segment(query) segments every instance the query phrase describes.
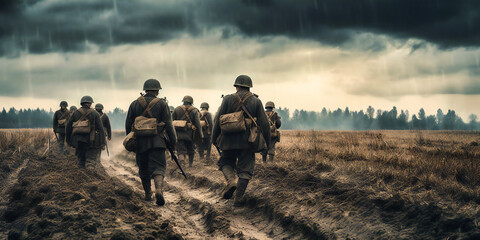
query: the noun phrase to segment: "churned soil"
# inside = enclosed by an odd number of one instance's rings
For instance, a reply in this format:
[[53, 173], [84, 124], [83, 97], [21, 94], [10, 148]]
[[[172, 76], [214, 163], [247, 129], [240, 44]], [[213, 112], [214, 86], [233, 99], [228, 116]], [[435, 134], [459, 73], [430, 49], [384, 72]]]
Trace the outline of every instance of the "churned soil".
[[107, 175], [102, 166], [90, 166], [85, 169], [80, 169], [77, 165], [75, 156], [71, 153], [66, 155], [50, 149], [46, 155], [38, 154], [34, 151], [26, 152], [1, 152], [0, 157], [2, 190], [5, 190], [0, 211], [0, 239], [156, 239], [183, 239], [180, 235], [172, 231], [170, 222], [157, 213], [147, 208], [141, 196], [124, 183]]

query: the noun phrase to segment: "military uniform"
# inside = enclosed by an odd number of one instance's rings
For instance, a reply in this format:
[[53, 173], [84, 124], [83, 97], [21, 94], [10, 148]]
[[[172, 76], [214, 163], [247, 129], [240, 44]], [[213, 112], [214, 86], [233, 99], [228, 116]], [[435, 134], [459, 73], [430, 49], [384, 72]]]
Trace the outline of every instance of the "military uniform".
[[58, 142], [61, 149], [62, 150], [64, 149], [65, 137], [65, 130], [66, 124], [71, 115], [71, 113], [66, 107], [68, 106], [67, 102], [63, 101], [62, 101], [60, 105], [62, 108], [58, 110], [54, 113], [53, 120], [53, 128], [54, 132], [57, 136], [57, 142]]
[[178, 106], [174, 111], [172, 115], [172, 120], [185, 120], [194, 127], [189, 128], [185, 131], [176, 131], [178, 139], [179, 145], [183, 145], [186, 149], [187, 153], [189, 157], [189, 166], [192, 166], [193, 164], [195, 152], [194, 145], [194, 141], [197, 136], [203, 139], [203, 132], [201, 127], [199, 115], [199, 111], [194, 108], [191, 104], [193, 104], [193, 99], [189, 96], [185, 96], [183, 100], [184, 105]]
[[[67, 141], [70, 145], [76, 149], [76, 155], [78, 159], [80, 167], [85, 168], [87, 160], [92, 163], [96, 165], [96, 155], [95, 149], [105, 144], [105, 135], [103, 127], [100, 119], [100, 115], [93, 109], [92, 109], [83, 103], [93, 103], [93, 98], [86, 96], [82, 98], [82, 107], [76, 110], [69, 119], [67, 123], [66, 130], [66, 137]], [[90, 133], [85, 134], [73, 133], [73, 123], [81, 119], [83, 115], [82, 111], [85, 113], [90, 112], [86, 118], [89, 122], [90, 128]]]
[[[236, 78], [234, 86], [241, 87], [236, 93], [225, 96], [215, 118], [212, 138], [212, 142], [222, 150], [222, 154], [218, 162], [219, 168], [223, 173], [227, 181], [227, 185], [223, 193], [223, 197], [227, 199], [231, 198], [236, 189], [235, 202], [236, 205], [241, 205], [243, 201], [243, 196], [249, 181], [252, 178], [255, 164], [255, 154], [248, 143], [249, 131], [229, 134], [222, 134], [220, 127], [220, 116], [237, 111], [239, 103], [239, 98], [244, 98], [246, 94], [251, 94], [248, 88], [252, 87], [252, 81], [248, 76], [242, 75]], [[267, 118], [263, 109], [263, 105], [260, 99], [255, 96], [251, 96], [244, 101], [244, 105], [251, 115], [258, 120], [256, 121], [268, 146], [270, 138], [269, 124]], [[235, 169], [238, 176], [238, 182], [235, 184]], [[248, 115], [244, 113], [244, 116], [248, 119]]]
[[201, 143], [199, 145], [199, 154], [202, 159], [204, 158], [204, 154], [206, 151], [206, 159], [208, 160], [210, 159], [211, 147], [211, 137], [213, 129], [213, 120], [212, 115], [208, 110], [209, 106], [208, 103], [202, 103], [201, 107], [200, 116], [200, 122], [204, 121], [207, 125], [201, 128], [205, 136], [201, 139]]
[[[95, 106], [95, 110], [100, 114], [100, 118], [105, 131], [107, 137], [110, 141], [112, 136], [111, 125], [108, 117], [109, 116], [102, 112], [104, 108], [102, 104], [98, 104]], [[97, 162], [100, 163], [101, 153], [104, 148], [104, 147], [100, 148], [97, 148], [96, 150], [97, 158]]]
[[[139, 173], [145, 193], [145, 200], [151, 200], [151, 178], [154, 178], [156, 190], [157, 204], [162, 206], [165, 202], [163, 195], [163, 180], [165, 175], [166, 165], [166, 159], [165, 152], [167, 145], [165, 135], [174, 147], [177, 142], [177, 137], [173, 128], [171, 114], [167, 103], [164, 99], [160, 99], [151, 109], [151, 116], [147, 115], [156, 118], [158, 123], [165, 123], [164, 130], [153, 136], [137, 136], [136, 161], [139, 168]], [[132, 127], [136, 117], [143, 116], [146, 106], [141, 104], [138, 99], [131, 103], [127, 115], [125, 126], [127, 136], [133, 130]], [[148, 79], [144, 85], [144, 90], [149, 90], [153, 91], [161, 89], [160, 84], [156, 79]], [[147, 105], [157, 97], [150, 93], [143, 95]]]
[[267, 160], [267, 154], [269, 158], [269, 162], [274, 160], [275, 152], [275, 146], [278, 141], [279, 143], [280, 137], [277, 128], [278, 130], [281, 126], [281, 118], [279, 117], [277, 112], [273, 111], [275, 107], [274, 103], [270, 101], [266, 103], [266, 111], [265, 111], [270, 124], [271, 130], [273, 129], [273, 124], [275, 127], [275, 131], [277, 132], [277, 136], [273, 136], [272, 131], [271, 134], [272, 134], [271, 138], [270, 145], [268, 145], [268, 149], [263, 152], [262, 153], [263, 161], [266, 162]]

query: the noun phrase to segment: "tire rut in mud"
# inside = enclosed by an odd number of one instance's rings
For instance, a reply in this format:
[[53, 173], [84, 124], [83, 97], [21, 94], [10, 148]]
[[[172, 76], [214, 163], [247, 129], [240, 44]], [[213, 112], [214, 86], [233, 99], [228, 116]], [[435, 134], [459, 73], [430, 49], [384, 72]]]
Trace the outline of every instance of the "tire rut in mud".
[[[180, 233], [184, 233], [183, 237], [190, 238], [200, 238], [204, 237], [221, 239], [226, 238], [269, 239], [280, 239], [284, 238], [293, 239], [298, 239], [313, 238], [313, 235], [307, 236], [295, 226], [291, 227], [291, 222], [285, 221], [283, 222], [276, 218], [251, 206], [242, 208], [233, 208], [232, 201], [222, 200], [219, 195], [222, 187], [221, 184], [201, 186], [197, 186], [190, 181], [185, 181], [181, 175], [175, 170], [171, 170], [166, 179], [166, 191], [165, 196], [168, 204], [163, 208], [157, 208], [164, 217], [173, 217], [178, 214], [182, 215], [186, 222], [178, 219], [170, 219], [176, 223], [175, 230]], [[135, 164], [131, 159], [119, 158], [111, 158], [110, 160], [104, 159], [103, 163], [110, 175], [115, 175], [136, 189], [136, 191], [143, 192], [139, 179], [136, 175], [136, 169]], [[325, 236], [316, 236], [315, 239], [329, 239]], [[200, 235], [191, 234], [191, 232], [204, 233]], [[189, 221], [193, 221], [195, 224], [184, 224]], [[195, 178], [192, 174], [190, 178]]]

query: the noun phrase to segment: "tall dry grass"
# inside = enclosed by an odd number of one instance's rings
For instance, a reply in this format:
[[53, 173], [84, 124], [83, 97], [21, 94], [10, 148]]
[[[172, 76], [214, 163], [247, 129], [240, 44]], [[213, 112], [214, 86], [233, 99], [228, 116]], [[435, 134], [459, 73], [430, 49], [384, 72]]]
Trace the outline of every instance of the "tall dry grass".
[[50, 129], [0, 129], [0, 152], [12, 151], [16, 151], [24, 149], [36, 150], [48, 144], [48, 142], [53, 140], [54, 136]]

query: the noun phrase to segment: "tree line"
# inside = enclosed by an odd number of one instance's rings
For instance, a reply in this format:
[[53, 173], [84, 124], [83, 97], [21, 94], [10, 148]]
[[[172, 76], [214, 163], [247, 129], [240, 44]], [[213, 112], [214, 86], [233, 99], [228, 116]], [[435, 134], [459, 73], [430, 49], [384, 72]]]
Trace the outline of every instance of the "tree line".
[[[464, 122], [453, 110], [449, 110], [445, 113], [439, 108], [435, 115], [427, 115], [423, 108], [411, 116], [408, 110], [399, 110], [395, 107], [388, 111], [378, 109], [376, 110], [370, 106], [364, 111], [350, 111], [348, 107], [344, 109], [339, 108], [333, 111], [323, 108], [321, 112], [300, 110], [297, 109], [292, 112], [287, 108], [279, 108], [276, 110], [282, 119], [282, 129], [299, 130], [378, 130], [382, 129], [389, 130], [406, 130], [410, 129], [421, 130], [480, 130], [480, 125], [477, 121], [477, 115], [470, 114], [468, 122]], [[48, 128], [52, 127], [52, 120], [54, 112], [51, 109], [47, 111], [43, 109], [23, 109], [17, 110], [13, 107], [7, 111], [4, 107], [0, 115], [0, 128]], [[126, 112], [120, 108], [116, 108], [112, 111], [107, 112], [113, 129], [118, 129], [123, 130], [125, 126]]]

